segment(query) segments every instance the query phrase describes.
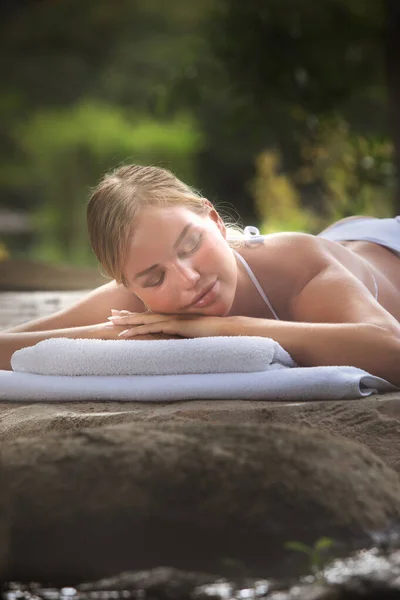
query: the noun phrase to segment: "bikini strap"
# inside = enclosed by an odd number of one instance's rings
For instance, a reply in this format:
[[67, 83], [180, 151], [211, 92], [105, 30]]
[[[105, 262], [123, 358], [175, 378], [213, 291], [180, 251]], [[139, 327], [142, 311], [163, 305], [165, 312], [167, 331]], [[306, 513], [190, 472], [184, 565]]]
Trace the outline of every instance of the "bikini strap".
[[237, 252], [233, 250], [235, 254], [238, 258], [245, 268], [251, 280], [254, 284], [257, 290], [271, 311], [277, 321], [280, 319], [274, 310], [269, 300], [250, 267], [243, 257]]

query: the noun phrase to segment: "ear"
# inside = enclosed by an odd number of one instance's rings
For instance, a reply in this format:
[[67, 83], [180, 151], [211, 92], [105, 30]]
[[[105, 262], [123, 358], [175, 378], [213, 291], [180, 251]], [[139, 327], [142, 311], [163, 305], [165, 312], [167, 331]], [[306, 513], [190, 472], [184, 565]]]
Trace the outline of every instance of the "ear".
[[226, 239], [226, 235], [227, 235], [225, 223], [217, 211], [214, 206], [209, 200], [205, 199], [204, 200], [204, 204], [209, 208], [208, 217], [215, 222], [221, 234], [223, 235], [224, 239]]

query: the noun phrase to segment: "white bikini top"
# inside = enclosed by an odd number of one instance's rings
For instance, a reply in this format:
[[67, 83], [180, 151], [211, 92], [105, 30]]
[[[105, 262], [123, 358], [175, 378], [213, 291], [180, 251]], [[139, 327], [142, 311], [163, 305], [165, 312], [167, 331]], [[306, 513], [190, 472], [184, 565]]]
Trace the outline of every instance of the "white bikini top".
[[[264, 301], [271, 311], [277, 321], [279, 318], [273, 308], [271, 303], [268, 298], [259, 282], [250, 267], [246, 261], [239, 253], [234, 250], [234, 252], [237, 257], [243, 265], [254, 285]], [[259, 230], [255, 227], [251, 226], [247, 226], [244, 230], [244, 235], [247, 243], [257, 243], [263, 241], [264, 236], [260, 234]]]

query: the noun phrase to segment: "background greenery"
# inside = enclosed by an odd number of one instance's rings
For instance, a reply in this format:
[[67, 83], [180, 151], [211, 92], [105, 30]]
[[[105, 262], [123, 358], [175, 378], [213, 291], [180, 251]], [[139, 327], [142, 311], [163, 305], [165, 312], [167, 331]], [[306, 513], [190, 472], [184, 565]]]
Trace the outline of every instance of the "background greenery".
[[[106, 170], [127, 162], [163, 165], [203, 192], [234, 219], [240, 214], [243, 224], [258, 224], [263, 231], [300, 230], [315, 233], [333, 220], [359, 212], [382, 217], [400, 213], [400, 199], [397, 180], [400, 131], [400, 9], [396, 0], [245, 0], [170, 0], [35, 0], [7, 0], [3, 13], [0, 41], [0, 64], [2, 69], [0, 167], [0, 256], [14, 255], [85, 265], [95, 262], [87, 242], [85, 212], [89, 190]], [[17, 225], [28, 215], [24, 230]], [[10, 226], [9, 211], [16, 217]]]

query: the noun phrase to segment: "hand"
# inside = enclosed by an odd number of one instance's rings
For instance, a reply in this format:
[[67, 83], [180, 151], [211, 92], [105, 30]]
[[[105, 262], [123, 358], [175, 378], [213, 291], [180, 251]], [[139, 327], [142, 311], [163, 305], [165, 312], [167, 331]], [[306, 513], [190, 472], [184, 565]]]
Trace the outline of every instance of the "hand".
[[[126, 329], [126, 325], [121, 326], [115, 325], [110, 321], [106, 321], [105, 323], [101, 323], [90, 326], [89, 337], [92, 339], [117, 340], [123, 340], [125, 337], [120, 337], [120, 333], [125, 329]], [[163, 334], [158, 334], [154, 334], [142, 335], [138, 335], [134, 338], [137, 340], [150, 340], [169, 339], [180, 336], [171, 336]]]
[[113, 315], [109, 318], [110, 322], [117, 326], [123, 326], [123, 330], [118, 335], [119, 339], [124, 338], [131, 338], [140, 335], [157, 334], [161, 333], [170, 336], [189, 338], [229, 335], [227, 331], [227, 324], [233, 319], [229, 317], [208, 316], [196, 315], [162, 314], [148, 312], [144, 313], [134, 313], [127, 311], [112, 311]]

